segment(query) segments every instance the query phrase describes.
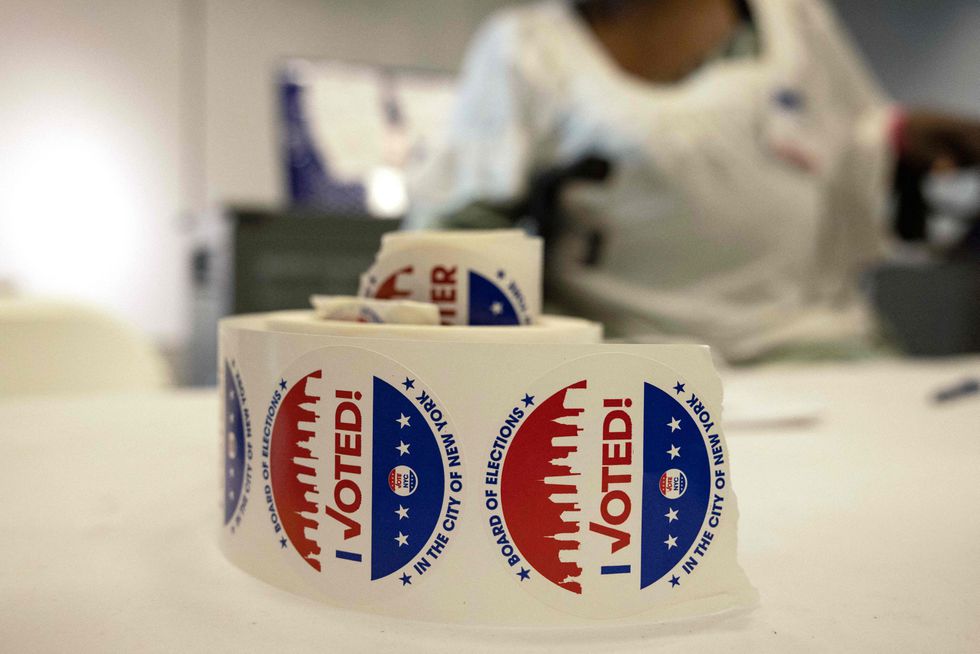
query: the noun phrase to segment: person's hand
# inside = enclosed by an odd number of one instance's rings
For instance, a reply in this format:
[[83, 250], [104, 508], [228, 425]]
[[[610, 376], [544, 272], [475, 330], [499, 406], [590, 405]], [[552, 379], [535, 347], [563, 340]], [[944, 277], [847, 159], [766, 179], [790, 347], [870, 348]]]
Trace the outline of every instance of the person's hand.
[[901, 161], [917, 171], [939, 171], [980, 165], [980, 121], [931, 111], [910, 111], [904, 115], [899, 136]]

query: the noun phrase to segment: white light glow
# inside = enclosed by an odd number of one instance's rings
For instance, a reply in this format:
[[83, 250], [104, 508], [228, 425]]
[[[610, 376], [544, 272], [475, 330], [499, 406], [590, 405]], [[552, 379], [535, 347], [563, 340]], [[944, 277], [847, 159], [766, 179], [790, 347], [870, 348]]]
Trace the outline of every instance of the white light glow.
[[0, 32], [0, 278], [8, 278], [21, 293], [79, 300], [115, 314], [162, 341], [172, 343], [181, 339], [185, 322], [184, 251], [177, 220], [182, 206], [179, 29], [182, 11], [178, 2], [124, 3], [102, 0], [80, 3], [66, 0], [4, 0]]
[[408, 197], [405, 179], [403, 173], [394, 167], [383, 166], [373, 169], [367, 180], [367, 209], [373, 215], [381, 217], [398, 217], [403, 215], [408, 207]]
[[135, 183], [113, 148], [111, 139], [94, 132], [81, 129], [66, 130], [35, 129], [23, 135], [19, 146], [8, 152], [0, 172], [5, 182], [5, 192], [0, 195], [0, 239], [5, 245], [4, 270], [27, 292], [72, 296], [123, 309], [128, 279], [138, 265], [137, 253], [140, 236], [139, 206]]

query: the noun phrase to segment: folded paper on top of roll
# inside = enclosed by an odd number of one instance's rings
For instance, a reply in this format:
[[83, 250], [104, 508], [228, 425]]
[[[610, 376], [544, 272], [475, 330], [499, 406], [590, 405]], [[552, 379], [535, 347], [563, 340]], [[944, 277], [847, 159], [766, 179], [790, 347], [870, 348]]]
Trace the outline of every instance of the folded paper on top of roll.
[[380, 300], [361, 297], [314, 295], [309, 298], [315, 314], [319, 319], [365, 323], [420, 325], [436, 325], [440, 323], [438, 309], [435, 304], [401, 300]]
[[532, 325], [541, 314], [543, 250], [543, 240], [516, 230], [491, 230], [396, 232], [385, 235], [373, 265], [361, 278], [359, 295], [379, 299], [401, 299], [432, 303], [438, 307], [441, 323], [448, 325]]

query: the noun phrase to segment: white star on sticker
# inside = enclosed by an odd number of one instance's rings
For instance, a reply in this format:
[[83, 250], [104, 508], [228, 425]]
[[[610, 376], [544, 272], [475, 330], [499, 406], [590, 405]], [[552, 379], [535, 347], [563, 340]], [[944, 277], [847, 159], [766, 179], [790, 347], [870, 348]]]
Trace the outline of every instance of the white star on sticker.
[[680, 422], [678, 418], [674, 418], [667, 424], [670, 428], [672, 433], [680, 428]]
[[400, 429], [410, 426], [409, 421], [411, 419], [403, 414], [400, 414], [400, 418], [396, 419], [395, 421], [400, 424]]
[[229, 391], [228, 397], [230, 398], [228, 399], [234, 399], [234, 391]]
[[406, 545], [408, 540], [408, 536], [403, 534], [399, 530], [398, 536], [394, 538], [398, 543], [399, 547]]
[[678, 510], [674, 509], [668, 509], [667, 513], [664, 517], [668, 518], [668, 523], [678, 519]]
[[666, 451], [670, 456], [672, 461], [675, 458], [680, 456], [680, 448], [672, 443], [672, 447]]
[[233, 412], [228, 414], [228, 419], [231, 424], [234, 424], [234, 420], [235, 420]]
[[229, 477], [234, 478], [235, 474], [234, 475], [234, 471], [233, 467], [228, 469]]
[[233, 491], [229, 491], [228, 494], [228, 498], [230, 499], [234, 499], [234, 495]]
[[400, 456], [404, 455], [409, 454], [409, 450], [410, 444], [407, 444], [402, 441], [400, 441], [398, 446], [395, 448], [400, 452]]
[[503, 310], [503, 305], [499, 302], [492, 303], [490, 308], [492, 314], [496, 316], [501, 314]]
[[667, 545], [668, 550], [677, 546], [676, 541], [676, 537], [675, 537], [668, 535], [668, 539], [663, 542]]
[[399, 520], [409, 518], [408, 513], [409, 509], [399, 505], [399, 508], [394, 511], [399, 516]]

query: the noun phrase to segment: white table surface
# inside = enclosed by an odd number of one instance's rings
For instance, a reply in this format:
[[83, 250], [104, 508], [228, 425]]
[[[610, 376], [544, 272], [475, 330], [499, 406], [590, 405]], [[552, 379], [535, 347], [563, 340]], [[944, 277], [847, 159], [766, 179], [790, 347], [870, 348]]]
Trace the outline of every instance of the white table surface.
[[978, 652], [980, 641], [980, 395], [939, 406], [928, 399], [937, 388], [980, 373], [980, 357], [923, 363], [893, 361], [759, 369], [725, 374], [731, 397], [750, 398], [756, 409], [796, 402], [823, 408], [817, 420], [728, 428], [734, 483], [741, 507], [740, 560], [761, 595], [761, 607], [747, 615], [652, 627], [631, 640], [609, 640], [610, 634], [564, 641], [559, 633], [542, 636], [409, 623], [339, 611], [261, 583], [227, 563], [217, 548], [217, 399], [213, 391], [49, 397], [0, 401], [0, 650], [7, 651], [460, 651], [627, 651], [667, 648], [677, 651], [831, 651]]

